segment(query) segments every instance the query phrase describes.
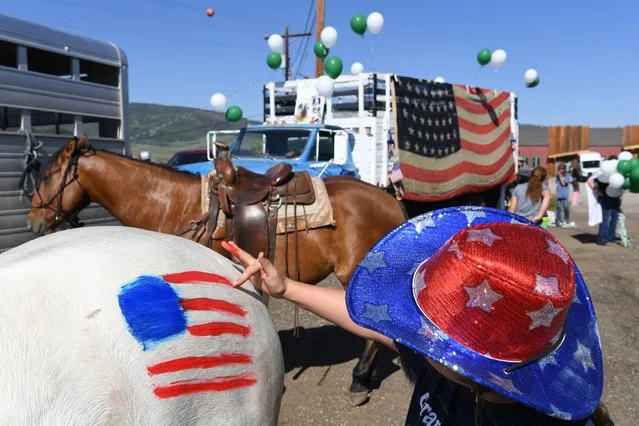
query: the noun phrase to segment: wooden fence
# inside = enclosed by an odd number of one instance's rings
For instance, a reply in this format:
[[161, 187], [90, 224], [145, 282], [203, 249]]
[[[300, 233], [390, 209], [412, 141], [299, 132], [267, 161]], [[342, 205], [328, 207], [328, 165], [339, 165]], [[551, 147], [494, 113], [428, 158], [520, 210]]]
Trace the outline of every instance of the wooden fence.
[[630, 126], [624, 126], [623, 130], [622, 145], [624, 149], [631, 150], [639, 150], [639, 125], [634, 125]]
[[575, 155], [580, 151], [587, 150], [589, 146], [590, 126], [551, 126], [549, 129], [549, 147], [548, 154], [550, 158], [561, 156]]

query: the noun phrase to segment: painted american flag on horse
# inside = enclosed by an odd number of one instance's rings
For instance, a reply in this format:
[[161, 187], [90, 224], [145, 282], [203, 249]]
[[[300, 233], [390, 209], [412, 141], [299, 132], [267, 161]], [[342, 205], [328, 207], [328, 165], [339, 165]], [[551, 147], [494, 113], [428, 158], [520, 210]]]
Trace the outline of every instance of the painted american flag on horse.
[[[199, 271], [191, 271], [160, 276], [141, 276], [122, 287], [118, 300], [130, 332], [148, 355], [147, 372], [153, 382], [154, 392], [159, 398], [170, 398], [200, 392], [223, 392], [252, 386], [258, 381], [251, 370], [253, 362], [250, 352], [251, 329], [245, 321], [247, 312], [241, 305], [219, 298], [202, 297], [201, 285], [219, 285], [230, 286], [231, 282], [227, 277]], [[203, 348], [210, 348], [211, 344], [203, 345], [202, 339], [219, 339], [218, 347], [228, 349], [219, 353], [201, 353]]]
[[397, 131], [400, 167], [403, 176], [404, 198], [417, 201], [435, 201], [489, 189], [514, 179], [514, 170], [513, 152], [510, 141], [511, 135], [510, 93], [403, 77], [397, 77], [394, 83]]

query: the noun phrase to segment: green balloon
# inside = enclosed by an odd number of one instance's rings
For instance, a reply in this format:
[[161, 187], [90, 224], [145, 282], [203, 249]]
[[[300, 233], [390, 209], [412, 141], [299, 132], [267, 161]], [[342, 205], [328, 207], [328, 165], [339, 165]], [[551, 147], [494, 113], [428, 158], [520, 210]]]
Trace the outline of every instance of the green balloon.
[[491, 60], [492, 52], [488, 49], [482, 49], [478, 52], [477, 56], [477, 60], [480, 65], [483, 66], [487, 65]]
[[366, 17], [362, 14], [355, 14], [351, 19], [350, 24], [353, 31], [359, 35], [363, 35], [366, 31], [367, 27], [367, 21]]
[[639, 182], [635, 182], [634, 184], [631, 180], [630, 187], [630, 192], [635, 193], [639, 193]]
[[282, 63], [282, 55], [276, 52], [270, 52], [267, 57], [267, 63], [270, 68], [274, 70], [278, 68], [279, 68]]
[[632, 170], [639, 167], [639, 158], [634, 158], [630, 160], [627, 160], [630, 162]]
[[629, 177], [626, 177], [623, 184], [622, 189], [626, 190], [631, 189], [631, 182]]
[[232, 122], [236, 122], [242, 119], [243, 113], [242, 109], [238, 106], [232, 106], [227, 109], [226, 113], [226, 117], [227, 121]]
[[617, 167], [617, 171], [624, 176], [629, 176], [629, 175], [632, 170], [632, 165], [630, 160], [622, 160], [618, 162]]
[[314, 45], [314, 52], [317, 58], [324, 58], [328, 55], [329, 51], [324, 45], [321, 41], [317, 41]]
[[325, 59], [324, 68], [327, 75], [334, 79], [336, 79], [342, 73], [343, 69], [343, 63], [340, 57], [332, 56]]
[[540, 82], [540, 80], [538, 76], [534, 81], [528, 84], [527, 83], [527, 87], [532, 88], [537, 87]]
[[630, 173], [629, 177], [632, 187], [639, 186], [639, 167], [633, 167], [633, 168]]

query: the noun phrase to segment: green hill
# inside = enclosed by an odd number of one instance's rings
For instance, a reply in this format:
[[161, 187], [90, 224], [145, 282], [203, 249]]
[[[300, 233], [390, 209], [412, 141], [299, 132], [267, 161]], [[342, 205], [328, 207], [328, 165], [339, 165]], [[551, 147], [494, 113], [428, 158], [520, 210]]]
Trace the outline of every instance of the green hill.
[[187, 107], [140, 103], [129, 103], [130, 123], [130, 137], [134, 156], [138, 156], [141, 151], [149, 151], [154, 162], [166, 162], [176, 151], [185, 149], [206, 148], [206, 133], [212, 129], [219, 130], [240, 129], [249, 122], [244, 119], [236, 123], [230, 123], [226, 121], [224, 115], [207, 110]]

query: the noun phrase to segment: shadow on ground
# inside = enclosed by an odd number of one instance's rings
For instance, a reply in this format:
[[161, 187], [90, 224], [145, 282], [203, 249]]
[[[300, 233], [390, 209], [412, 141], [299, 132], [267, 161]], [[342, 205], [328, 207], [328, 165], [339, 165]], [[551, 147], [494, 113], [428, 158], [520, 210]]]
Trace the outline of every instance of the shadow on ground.
[[[340, 328], [332, 325], [326, 325], [313, 328], [300, 328], [300, 338], [294, 337], [292, 329], [278, 331], [283, 350], [286, 373], [296, 368], [301, 368], [292, 378], [296, 381], [309, 367], [330, 366], [358, 359], [364, 348], [364, 340], [356, 337]], [[372, 389], [377, 389], [383, 380], [401, 368], [392, 361], [398, 356], [395, 352], [385, 347], [381, 347], [377, 355], [375, 367], [370, 385]]]
[[581, 233], [579, 234], [572, 235], [572, 239], [573, 238], [579, 241], [580, 243], [585, 244], [595, 244], [597, 240], [597, 234]]

